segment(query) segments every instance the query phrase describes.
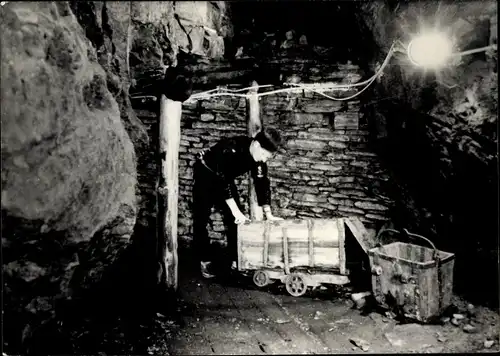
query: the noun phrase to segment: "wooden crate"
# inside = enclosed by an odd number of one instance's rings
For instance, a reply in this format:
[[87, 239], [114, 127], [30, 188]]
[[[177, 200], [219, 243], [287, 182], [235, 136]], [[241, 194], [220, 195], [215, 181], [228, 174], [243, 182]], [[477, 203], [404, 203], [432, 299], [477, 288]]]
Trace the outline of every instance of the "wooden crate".
[[272, 222], [264, 221], [247, 223], [238, 226], [238, 270], [245, 271], [263, 269], [276, 269], [283, 270], [288, 275], [291, 270], [303, 267], [320, 270], [335, 271], [341, 274], [346, 274], [344, 240], [345, 235], [343, 218], [337, 219], [322, 219], [288, 220]]
[[388, 308], [396, 308], [408, 318], [426, 322], [442, 313], [451, 303], [453, 280], [454, 254], [412, 244], [400, 242], [396, 242], [371, 249], [368, 253], [372, 270], [372, 288], [375, 299], [382, 306]]

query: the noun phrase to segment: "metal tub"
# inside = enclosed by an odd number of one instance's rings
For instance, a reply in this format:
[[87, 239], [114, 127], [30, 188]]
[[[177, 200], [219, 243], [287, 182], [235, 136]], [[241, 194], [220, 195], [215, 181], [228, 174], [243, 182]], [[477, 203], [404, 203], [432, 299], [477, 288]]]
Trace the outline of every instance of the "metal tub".
[[[398, 311], [408, 318], [424, 322], [440, 315], [451, 303], [453, 288], [453, 282], [454, 254], [437, 250], [431, 241], [422, 236], [409, 233], [405, 230], [408, 237], [416, 237], [427, 242], [432, 248], [425, 247], [408, 243], [396, 242], [385, 245], [381, 245], [368, 251], [372, 274], [372, 292], [378, 304], [383, 307]], [[383, 230], [379, 235], [386, 232], [401, 233], [395, 230]]]

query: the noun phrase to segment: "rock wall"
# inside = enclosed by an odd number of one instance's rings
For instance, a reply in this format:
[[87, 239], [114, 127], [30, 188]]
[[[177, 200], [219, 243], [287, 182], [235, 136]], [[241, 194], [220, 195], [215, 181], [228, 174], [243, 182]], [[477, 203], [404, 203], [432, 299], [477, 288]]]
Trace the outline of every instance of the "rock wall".
[[156, 188], [158, 173], [157, 159], [158, 143], [158, 102], [147, 99], [143, 100], [141, 94], [157, 95], [157, 79], [161, 79], [168, 65], [184, 67], [191, 57], [203, 60], [220, 60], [224, 54], [224, 39], [233, 35], [226, 3], [198, 1], [194, 2], [180, 2], [137, 2], [132, 4], [130, 11], [132, 34], [129, 62], [132, 80], [131, 93], [134, 111], [139, 114], [138, 120], [148, 136], [148, 142], [135, 148], [138, 158], [138, 186], [139, 206], [138, 227], [146, 236], [155, 236], [157, 215]]
[[[367, 144], [369, 134], [366, 120], [360, 113], [360, 103], [358, 98], [348, 101], [335, 101], [310, 93], [288, 94], [284, 93], [260, 97], [261, 117], [264, 125], [278, 129], [286, 140], [287, 154], [279, 154], [269, 163], [272, 194], [272, 208], [276, 215], [288, 218], [328, 218], [344, 216], [359, 216], [370, 228], [375, 228], [388, 219], [387, 215], [393, 203], [383, 195], [387, 177], [376, 156], [369, 148]], [[202, 149], [212, 146], [222, 137], [247, 134], [246, 102], [244, 98], [232, 97], [216, 97], [183, 105], [181, 136], [179, 191], [179, 238], [188, 244], [192, 237], [192, 202], [193, 166], [196, 154]], [[323, 82], [332, 81], [345, 83], [350, 80], [360, 80], [359, 67], [352, 65], [323, 65], [306, 60], [282, 59], [261, 64], [262, 77], [284, 79], [299, 78], [305, 82]], [[208, 234], [214, 241], [224, 243], [224, 227], [220, 213], [213, 208]], [[242, 204], [248, 215], [248, 175], [236, 180]], [[356, 89], [346, 92], [328, 94], [345, 97], [355, 94]]]
[[6, 2], [1, 9], [1, 80], [2, 216], [2, 239], [4, 278], [4, 322], [9, 326], [4, 335], [4, 348], [7, 353], [74, 353], [69, 345], [59, 338], [72, 333], [60, 325], [72, 325], [68, 305], [90, 295], [95, 306], [88, 309], [72, 306], [82, 314], [73, 320], [86, 320], [93, 311], [96, 315], [133, 304], [140, 310], [140, 295], [151, 303], [149, 286], [155, 283], [154, 238], [147, 229], [153, 222], [146, 217], [152, 203], [143, 199], [144, 179], [144, 157], [153, 153], [156, 136], [147, 125], [139, 120], [132, 109], [129, 92], [152, 88], [154, 94], [167, 66], [176, 64], [179, 53], [208, 58], [220, 58], [223, 54], [223, 37], [232, 35], [225, 4], [221, 2], [133, 2]]
[[[139, 204], [140, 208], [138, 213], [137, 224], [143, 227], [145, 231], [155, 236], [155, 231], [157, 215], [156, 186], [157, 182], [158, 170], [157, 157], [158, 153], [158, 144], [157, 140], [159, 128], [158, 117], [156, 112], [142, 109], [135, 109], [136, 114], [141, 122], [145, 127], [150, 139], [149, 144], [142, 152], [137, 161], [139, 197]], [[134, 103], [134, 108], [141, 107], [140, 104]]]
[[[426, 235], [435, 241], [439, 248], [456, 253], [455, 288], [479, 302], [489, 301], [494, 305], [498, 304], [498, 181], [497, 126], [498, 94], [497, 51], [464, 56], [435, 73], [424, 73], [409, 63], [405, 57], [394, 58], [373, 92], [365, 107], [372, 124], [373, 144], [391, 174], [391, 179], [394, 183], [390, 196], [399, 203], [394, 216], [394, 223]], [[372, 62], [373, 66], [384, 58], [393, 39], [398, 37], [405, 43], [425, 25], [440, 24], [454, 40], [455, 52], [497, 44], [497, 3], [488, 1], [482, 2], [438, 3], [431, 2], [394, 5], [380, 1], [365, 5], [362, 19], [370, 33], [365, 42], [374, 41], [375, 45], [369, 48], [379, 51]], [[491, 279], [478, 281], [477, 275], [485, 271], [491, 274]]]
[[[106, 73], [98, 63], [96, 53], [66, 3], [8, 3], [2, 10], [2, 79], [1, 86], [2, 108], [2, 241], [5, 288], [5, 321], [10, 327], [5, 339], [12, 348], [31, 338], [40, 325], [55, 316], [55, 307], [60, 301], [72, 296], [71, 282], [76, 269], [85, 263], [84, 253], [92, 244], [91, 239], [97, 235], [109, 237], [109, 251], [101, 256], [100, 263], [111, 263], [129, 241], [135, 224], [136, 202], [134, 189], [136, 182], [135, 154], [132, 143], [120, 119], [119, 106], [106, 86]], [[98, 262], [88, 273], [100, 273], [101, 269]]]
[[[116, 89], [116, 96], [121, 109], [122, 118], [134, 143], [137, 156], [139, 181], [137, 192], [139, 199], [139, 228], [146, 234], [151, 235], [149, 228], [153, 227], [154, 197], [151, 190], [156, 186], [151, 176], [156, 174], [155, 155], [157, 144], [157, 135], [150, 130], [157, 130], [147, 118], [138, 118], [134, 109], [141, 106], [141, 101], [134, 98], [144, 93], [156, 96], [159, 84], [168, 66], [182, 66], [186, 63], [179, 63], [178, 58], [190, 58], [190, 56], [205, 59], [220, 59], [224, 54], [224, 38], [232, 35], [232, 29], [228, 16], [228, 10], [224, 2], [136, 2], [132, 3], [78, 2], [73, 4], [73, 9], [82, 25], [98, 50], [100, 62], [108, 72], [108, 86]], [[157, 114], [157, 107], [147, 108]], [[134, 102], [133, 110], [129, 94]]]

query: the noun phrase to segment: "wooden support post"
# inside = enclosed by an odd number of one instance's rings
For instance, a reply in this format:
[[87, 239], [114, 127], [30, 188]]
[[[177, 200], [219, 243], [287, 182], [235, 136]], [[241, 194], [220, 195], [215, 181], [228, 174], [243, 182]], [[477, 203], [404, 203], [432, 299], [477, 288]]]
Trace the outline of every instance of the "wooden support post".
[[176, 290], [178, 285], [177, 227], [178, 213], [178, 160], [180, 140], [180, 122], [182, 111], [182, 102], [169, 99], [162, 93], [160, 104], [159, 137], [159, 146], [161, 161], [161, 171], [159, 187], [159, 205], [160, 209], [159, 214], [160, 230], [162, 233], [159, 237], [160, 256], [163, 272], [162, 282], [165, 283], [167, 288]]
[[[259, 99], [257, 95], [258, 88], [253, 88], [248, 91], [251, 96], [247, 99], [248, 132], [249, 136], [254, 137], [261, 130], [260, 109]], [[263, 221], [263, 212], [262, 208], [258, 205], [253, 179], [250, 174], [249, 179], [249, 201], [250, 219], [253, 221]], [[256, 86], [258, 85], [256, 81], [253, 81], [251, 86]]]

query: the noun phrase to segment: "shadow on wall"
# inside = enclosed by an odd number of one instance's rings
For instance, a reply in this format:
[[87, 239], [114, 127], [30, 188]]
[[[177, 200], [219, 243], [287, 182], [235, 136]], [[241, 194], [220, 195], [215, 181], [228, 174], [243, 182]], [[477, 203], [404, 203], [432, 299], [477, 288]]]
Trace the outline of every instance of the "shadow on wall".
[[[439, 249], [456, 253], [455, 284], [456, 292], [466, 295], [473, 302], [498, 306], [498, 205], [497, 168], [496, 159], [482, 161], [468, 152], [459, 149], [455, 142], [444, 140], [432, 124], [436, 122], [436, 118], [421, 113], [399, 103], [384, 102], [377, 105], [377, 117], [384, 116], [385, 137], [373, 141], [377, 151], [391, 173], [394, 182], [393, 197], [397, 203], [392, 213], [395, 224], [425, 235], [435, 241]], [[485, 274], [489, 277], [477, 278]]]

